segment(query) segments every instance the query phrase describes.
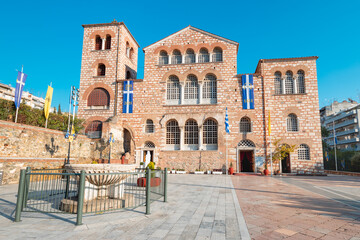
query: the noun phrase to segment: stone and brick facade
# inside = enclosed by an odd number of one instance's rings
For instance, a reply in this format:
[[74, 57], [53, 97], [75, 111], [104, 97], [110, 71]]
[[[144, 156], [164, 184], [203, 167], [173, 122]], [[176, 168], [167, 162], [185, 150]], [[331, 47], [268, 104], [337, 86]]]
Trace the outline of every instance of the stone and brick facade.
[[[246, 110], [242, 108], [242, 91], [241, 74], [237, 74], [237, 65], [238, 43], [191, 26], [185, 28], [143, 49], [145, 54], [144, 79], [135, 79], [133, 93], [133, 113], [122, 113], [122, 85], [128, 69], [132, 70], [132, 78], [136, 77], [137, 51], [138, 45], [123, 23], [114, 22], [109, 24], [84, 25], [84, 41], [80, 85], [81, 99], [79, 109], [79, 115], [87, 120], [87, 126], [96, 120], [103, 122], [103, 136], [110, 132], [116, 132], [115, 137], [123, 140], [122, 144], [116, 147], [130, 152], [136, 162], [144, 161], [146, 154], [150, 154], [157, 166], [182, 169], [193, 172], [195, 169], [212, 170], [226, 167], [226, 156], [237, 172], [242, 171], [261, 171], [264, 167], [265, 159], [269, 159], [268, 115], [271, 111], [271, 140], [280, 139], [283, 144], [295, 145], [299, 147], [284, 161], [286, 170], [293, 173], [313, 173], [323, 172], [322, 153], [316, 67], [317, 57], [307, 57], [276, 59], [261, 59], [253, 74], [254, 84], [254, 97], [255, 109]], [[87, 103], [89, 95], [96, 88], [106, 89], [110, 100], [109, 107], [89, 107]], [[95, 36], [105, 36], [110, 33], [112, 37], [111, 50], [94, 50], [96, 43]], [[99, 77], [95, 76], [98, 63], [106, 64], [106, 75]], [[225, 134], [225, 111], [227, 107], [231, 134]], [[127, 56], [126, 47], [127, 41], [135, 51], [131, 60]], [[296, 129], [289, 129], [289, 115], [296, 117]], [[249, 122], [248, 129], [240, 131], [240, 122], [242, 118]], [[290, 85], [293, 89], [291, 93], [287, 92]], [[275, 74], [282, 74], [275, 80]], [[275, 85], [280, 88], [275, 91]], [[278, 79], [280, 85], [275, 84]], [[153, 124], [149, 129], [149, 122]], [[118, 42], [112, 40], [119, 38]]]

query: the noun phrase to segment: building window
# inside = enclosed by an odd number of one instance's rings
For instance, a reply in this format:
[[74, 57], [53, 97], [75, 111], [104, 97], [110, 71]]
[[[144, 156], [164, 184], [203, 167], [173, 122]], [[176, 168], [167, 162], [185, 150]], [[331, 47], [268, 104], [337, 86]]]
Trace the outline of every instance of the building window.
[[305, 93], [305, 74], [303, 70], [299, 70], [297, 73], [297, 89], [298, 93]]
[[132, 79], [132, 76], [130, 71], [127, 71], [126, 74], [126, 79]]
[[182, 56], [180, 51], [178, 50], [174, 50], [172, 54], [172, 59], [171, 63], [174, 64], [181, 64], [182, 62]]
[[185, 125], [185, 139], [184, 139], [185, 144], [189, 144], [189, 145], [193, 144], [198, 144], [199, 140], [199, 136], [198, 125], [196, 121], [194, 120], [188, 120]]
[[203, 84], [203, 95], [202, 97], [204, 100], [209, 99], [210, 101], [210, 103], [216, 103], [217, 101], [217, 80], [215, 75], [211, 74], [207, 74], [205, 77]]
[[241, 148], [255, 148], [255, 145], [252, 141], [248, 140], [242, 140], [238, 143], [238, 147]]
[[100, 121], [93, 121], [86, 127], [85, 132], [86, 136], [89, 136], [87, 137], [95, 139], [97, 138], [101, 138], [102, 134], [102, 122]]
[[289, 114], [287, 118], [287, 131], [290, 132], [297, 132], [298, 130], [298, 120], [296, 115], [294, 114]]
[[221, 48], [219, 47], [215, 47], [217, 48], [214, 48], [212, 57], [212, 61], [215, 62], [222, 62], [223, 60], [223, 53]]
[[95, 39], [95, 50], [101, 50], [102, 48], [102, 40], [100, 36], [98, 34]]
[[169, 64], [168, 63], [168, 59], [169, 61], [168, 55], [166, 51], [162, 50], [163, 51], [160, 51], [159, 61], [159, 65]]
[[215, 121], [211, 119], [208, 119], [204, 122], [203, 127], [203, 144], [217, 144], [218, 142], [218, 129], [216, 121]]
[[134, 49], [131, 47], [130, 49], [129, 58], [132, 60], [134, 60]]
[[251, 132], [251, 122], [250, 118], [246, 117], [242, 117], [240, 121], [240, 132], [242, 133], [246, 133]]
[[148, 133], [154, 133], [155, 127], [153, 121], [151, 119], [147, 119], [146, 121], [145, 132]]
[[300, 147], [298, 149], [298, 160], [310, 160], [310, 150], [308, 146], [309, 145], [304, 144], [300, 144]]
[[201, 48], [200, 51], [198, 58], [198, 62], [201, 63], [209, 62], [209, 53], [207, 49], [205, 48]]
[[180, 129], [177, 121], [175, 120], [170, 120], [166, 125], [166, 144], [180, 144]]
[[187, 49], [185, 57], [185, 63], [195, 63], [195, 53], [193, 49]]
[[180, 86], [179, 79], [177, 76], [173, 75], [171, 75], [168, 80], [167, 85], [167, 100], [172, 100], [179, 101], [180, 99]]
[[129, 59], [130, 57], [130, 45], [127, 41], [126, 43], [126, 55]]
[[275, 75], [274, 83], [275, 87], [275, 94], [281, 94], [283, 93], [282, 84], [281, 76], [281, 72], [276, 72]]
[[285, 94], [293, 94], [294, 92], [294, 88], [293, 73], [291, 71], [287, 71], [286, 73], [285, 84]]
[[106, 68], [104, 64], [99, 64], [98, 67], [97, 72], [97, 76], [105, 76], [105, 74]]
[[102, 88], [96, 88], [89, 94], [87, 106], [107, 106], [108, 108], [110, 101], [110, 99], [108, 91]]
[[[196, 76], [191, 74], [192, 75], [188, 75], [185, 86], [184, 97], [184, 99], [189, 100], [197, 100], [199, 96], [198, 95], [198, 81]], [[192, 101], [192, 103], [198, 103], [193, 101]]]
[[155, 148], [155, 144], [154, 143], [150, 141], [146, 141], [144, 145], [144, 148], [148, 149], [152, 149]]
[[111, 49], [111, 36], [109, 35], [106, 36], [105, 49]]

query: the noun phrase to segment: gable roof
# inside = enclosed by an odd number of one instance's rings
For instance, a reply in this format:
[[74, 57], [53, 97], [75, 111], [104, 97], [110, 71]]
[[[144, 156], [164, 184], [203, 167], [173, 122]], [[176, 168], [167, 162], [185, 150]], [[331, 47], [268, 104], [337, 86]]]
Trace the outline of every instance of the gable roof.
[[320, 57], [316, 56], [310, 56], [306, 57], [298, 57], [286, 58], [282, 58], [266, 59], [260, 59], [258, 62], [255, 72], [257, 74], [260, 69], [260, 63], [270, 62], [283, 61], [294, 61], [311, 60], [316, 60]]
[[209, 32], [202, 30], [198, 28], [192, 27], [194, 26], [189, 25], [189, 26], [182, 29], [164, 38], [159, 40], [154, 43], [143, 48], [143, 51], [148, 48], [156, 44], [166, 40], [179, 34], [180, 34], [185, 31], [189, 29], [195, 31], [199, 32], [205, 35], [207, 35], [214, 38], [224, 41], [228, 43], [233, 44], [238, 46], [239, 44], [239, 43], [229, 39], [222, 37], [218, 35], [213, 34]]

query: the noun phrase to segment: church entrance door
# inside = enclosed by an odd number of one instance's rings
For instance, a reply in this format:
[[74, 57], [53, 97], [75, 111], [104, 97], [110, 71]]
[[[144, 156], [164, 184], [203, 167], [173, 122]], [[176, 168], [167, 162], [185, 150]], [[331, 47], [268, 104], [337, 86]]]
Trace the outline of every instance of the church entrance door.
[[281, 163], [282, 173], [291, 173], [290, 157], [290, 155], [288, 154], [282, 159]]
[[239, 168], [241, 171], [242, 172], [254, 172], [254, 166], [255, 168], [254, 159], [254, 151], [252, 150], [240, 150], [239, 153], [240, 164]]

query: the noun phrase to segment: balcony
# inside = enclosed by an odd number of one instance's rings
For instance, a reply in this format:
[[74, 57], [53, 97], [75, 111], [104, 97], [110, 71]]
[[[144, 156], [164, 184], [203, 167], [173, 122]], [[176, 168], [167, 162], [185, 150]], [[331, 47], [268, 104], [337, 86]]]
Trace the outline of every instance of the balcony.
[[343, 112], [335, 116], [331, 117], [332, 116], [327, 117], [326, 116], [327, 120], [325, 120], [324, 125], [326, 125], [330, 123], [330, 124], [334, 121], [336, 121], [349, 116], [353, 115], [357, 113], [357, 111], [355, 109], [347, 112]]
[[[336, 129], [346, 126], [353, 124], [359, 123], [357, 122], [359, 121], [355, 118], [354, 118], [350, 120], [349, 120], [336, 124], [335, 125], [335, 129]], [[330, 131], [332, 131], [333, 128], [331, 124], [330, 126], [326, 128]]]

